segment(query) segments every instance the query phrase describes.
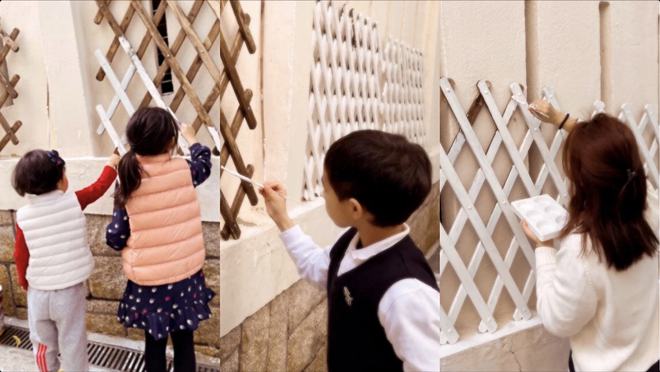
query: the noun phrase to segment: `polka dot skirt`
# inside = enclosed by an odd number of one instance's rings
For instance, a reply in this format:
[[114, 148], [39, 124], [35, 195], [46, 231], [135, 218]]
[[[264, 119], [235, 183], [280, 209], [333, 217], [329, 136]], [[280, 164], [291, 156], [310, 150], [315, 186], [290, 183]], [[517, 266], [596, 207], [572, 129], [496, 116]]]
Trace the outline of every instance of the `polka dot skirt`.
[[195, 331], [198, 327], [200, 321], [210, 318], [211, 311], [208, 305], [215, 293], [205, 285], [204, 272], [200, 271], [192, 276], [175, 283], [156, 286], [141, 286], [129, 280], [117, 313], [118, 321], [128, 328], [137, 328], [144, 329], [157, 340], [167, 337], [169, 332], [179, 330]]

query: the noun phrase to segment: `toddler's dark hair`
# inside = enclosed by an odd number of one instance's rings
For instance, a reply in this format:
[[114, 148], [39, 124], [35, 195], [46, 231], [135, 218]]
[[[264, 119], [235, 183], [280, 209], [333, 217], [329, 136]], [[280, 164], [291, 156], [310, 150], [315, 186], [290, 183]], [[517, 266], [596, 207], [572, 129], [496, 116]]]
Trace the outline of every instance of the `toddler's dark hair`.
[[59, 157], [55, 151], [50, 157], [49, 152], [42, 150], [32, 150], [25, 154], [18, 162], [13, 171], [12, 178], [12, 186], [21, 197], [27, 194], [41, 195], [56, 190], [58, 182], [64, 177], [65, 164]]
[[120, 184], [115, 193], [115, 203], [123, 208], [133, 192], [140, 186], [142, 178], [142, 169], [137, 158], [138, 155], [147, 156], [158, 155], [170, 151], [176, 140], [179, 132], [178, 125], [174, 117], [166, 110], [156, 107], [145, 107], [137, 110], [129, 120], [126, 131], [126, 136], [131, 149], [121, 159], [118, 165], [118, 176]]
[[421, 146], [412, 143], [402, 136], [374, 130], [364, 130], [351, 133], [335, 142], [330, 148], [325, 156], [324, 165], [327, 179], [340, 200], [355, 198], [372, 216], [374, 225], [384, 227], [404, 223], [423, 202], [431, 190], [431, 163], [425, 151]]

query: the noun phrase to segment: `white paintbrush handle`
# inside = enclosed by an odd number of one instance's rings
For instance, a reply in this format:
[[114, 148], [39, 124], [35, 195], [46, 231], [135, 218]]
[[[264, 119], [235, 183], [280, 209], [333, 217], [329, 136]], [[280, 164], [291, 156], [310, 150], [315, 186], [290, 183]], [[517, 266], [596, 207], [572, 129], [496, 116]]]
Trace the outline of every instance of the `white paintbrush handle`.
[[261, 184], [255, 181], [251, 180], [251, 179], [231, 170], [228, 169], [221, 165], [221, 169], [226, 172], [242, 180], [260, 188], [264, 188], [265, 187]]

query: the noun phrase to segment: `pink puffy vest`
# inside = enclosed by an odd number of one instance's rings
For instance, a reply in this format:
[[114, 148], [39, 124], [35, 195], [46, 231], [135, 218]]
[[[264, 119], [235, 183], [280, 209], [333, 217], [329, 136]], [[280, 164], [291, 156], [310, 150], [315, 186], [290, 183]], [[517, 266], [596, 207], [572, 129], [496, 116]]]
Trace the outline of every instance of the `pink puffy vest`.
[[173, 283], [193, 275], [202, 268], [205, 258], [205, 253], [199, 204], [192, 180], [189, 166], [184, 159], [172, 159], [169, 153], [155, 156], [137, 156], [143, 169], [141, 185], [130, 197], [126, 205], [131, 231], [126, 247], [122, 251], [122, 258], [125, 275], [136, 284], [152, 286]]

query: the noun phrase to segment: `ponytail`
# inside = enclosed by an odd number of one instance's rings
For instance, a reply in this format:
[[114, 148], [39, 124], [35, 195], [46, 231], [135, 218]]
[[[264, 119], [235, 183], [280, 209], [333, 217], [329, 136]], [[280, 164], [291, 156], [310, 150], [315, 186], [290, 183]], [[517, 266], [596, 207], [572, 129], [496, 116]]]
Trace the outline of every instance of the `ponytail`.
[[142, 168], [137, 158], [137, 154], [131, 148], [121, 159], [118, 165], [118, 176], [120, 183], [115, 192], [115, 202], [116, 206], [124, 208], [131, 194], [140, 186], [142, 177]]
[[137, 156], [153, 156], [169, 152], [175, 143], [178, 136], [178, 127], [175, 119], [168, 111], [155, 107], [145, 107], [137, 110], [129, 120], [126, 130], [126, 137], [131, 149], [123, 156], [118, 165], [118, 174], [120, 183], [115, 192], [115, 205], [121, 208], [125, 206], [132, 193], [136, 191], [141, 184], [143, 170]]

